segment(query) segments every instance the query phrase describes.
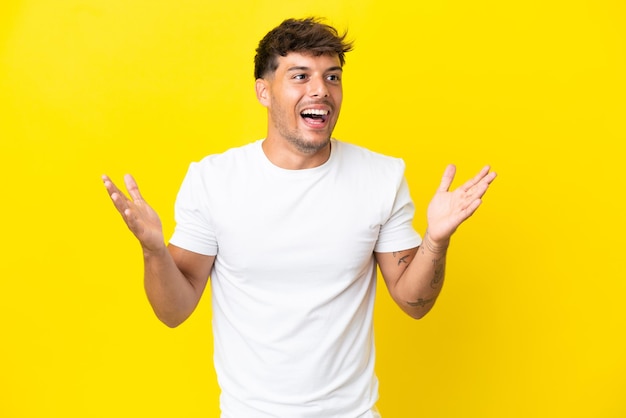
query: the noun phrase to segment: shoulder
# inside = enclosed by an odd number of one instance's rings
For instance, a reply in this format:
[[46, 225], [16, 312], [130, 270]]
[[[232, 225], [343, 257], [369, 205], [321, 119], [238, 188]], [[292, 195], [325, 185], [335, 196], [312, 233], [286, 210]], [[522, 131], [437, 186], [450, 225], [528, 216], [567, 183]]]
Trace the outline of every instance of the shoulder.
[[238, 179], [253, 168], [258, 158], [256, 150], [261, 148], [257, 141], [252, 143], [238, 147], [231, 148], [221, 153], [211, 154], [198, 161], [191, 162], [184, 177], [182, 186], [194, 190], [204, 189], [205, 190], [216, 190], [234, 181], [244, 181]]
[[251, 143], [237, 147], [231, 148], [223, 152], [209, 155], [198, 162], [192, 164], [207, 168], [214, 167], [220, 167], [241, 164], [245, 164], [257, 157], [260, 150], [260, 141], [256, 141]]
[[338, 158], [341, 162], [346, 164], [352, 170], [356, 167], [361, 171], [377, 176], [388, 176], [395, 177], [404, 175], [405, 163], [401, 158], [394, 157], [376, 152], [362, 146], [336, 140], [333, 140], [333, 144], [336, 146]]
[[208, 155], [200, 160], [190, 163], [187, 175], [203, 177], [214, 177], [221, 178], [225, 175], [231, 176], [235, 173], [241, 173], [246, 172], [242, 168], [249, 168], [255, 164], [258, 160], [258, 155], [260, 151], [260, 141], [256, 141], [242, 146], [231, 148], [223, 152]]

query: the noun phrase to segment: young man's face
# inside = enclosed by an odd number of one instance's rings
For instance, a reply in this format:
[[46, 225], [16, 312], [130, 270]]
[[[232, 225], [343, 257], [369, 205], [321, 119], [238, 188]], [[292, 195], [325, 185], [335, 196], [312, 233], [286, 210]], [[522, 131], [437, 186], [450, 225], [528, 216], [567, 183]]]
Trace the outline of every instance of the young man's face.
[[329, 143], [332, 132], [337, 122], [342, 101], [342, 70], [338, 55], [326, 55], [316, 56], [293, 52], [284, 57], [278, 57], [278, 67], [273, 75], [257, 81], [257, 95], [261, 103], [268, 108], [269, 121], [268, 132], [268, 139], [286, 141], [300, 152], [308, 154], [313, 154], [325, 148]]

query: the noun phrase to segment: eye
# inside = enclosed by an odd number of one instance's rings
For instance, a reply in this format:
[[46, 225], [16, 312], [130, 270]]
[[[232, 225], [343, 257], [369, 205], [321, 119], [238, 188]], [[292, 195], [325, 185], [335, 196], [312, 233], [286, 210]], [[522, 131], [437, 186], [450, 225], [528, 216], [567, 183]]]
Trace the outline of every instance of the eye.
[[297, 74], [293, 76], [293, 79], [298, 80], [305, 80], [306, 78], [306, 74]]
[[337, 82], [341, 81], [341, 77], [337, 74], [331, 74], [327, 76], [328, 81]]

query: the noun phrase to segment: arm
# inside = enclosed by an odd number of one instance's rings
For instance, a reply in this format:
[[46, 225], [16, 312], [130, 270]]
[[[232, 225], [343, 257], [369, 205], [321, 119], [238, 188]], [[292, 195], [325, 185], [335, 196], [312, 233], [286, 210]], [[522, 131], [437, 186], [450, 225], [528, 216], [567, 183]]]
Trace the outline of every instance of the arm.
[[198, 254], [175, 246], [170, 245], [157, 252], [144, 251], [144, 283], [146, 294], [153, 309], [158, 318], [169, 327], [176, 327], [186, 320], [195, 309], [206, 286], [215, 257]]
[[376, 253], [375, 256], [388, 289], [395, 302], [410, 316], [417, 319], [421, 318], [431, 310], [441, 290], [444, 281], [447, 250], [452, 235], [460, 225], [474, 213], [482, 203], [481, 199], [496, 176], [487, 165], [475, 177], [453, 191], [449, 191], [456, 169], [451, 165], [446, 168], [440, 185], [428, 208], [428, 227], [422, 243], [419, 247], [408, 250], [391, 253]]
[[125, 184], [131, 199], [127, 198], [107, 176], [102, 176], [105, 186], [115, 206], [131, 231], [139, 241], [142, 247], [144, 263], [144, 284], [147, 296], [157, 317], [168, 326], [174, 327], [182, 323], [195, 309], [205, 288], [215, 257], [194, 253], [172, 245], [166, 247], [164, 242], [161, 223], [157, 213], [143, 200], [135, 180], [128, 174], [125, 178]]
[[415, 319], [419, 319], [426, 315], [432, 308], [442, 288], [445, 275], [446, 253], [447, 247], [437, 247], [431, 244], [427, 232], [421, 246], [412, 249], [390, 253], [375, 253], [376, 259], [387, 287], [392, 298], [404, 312]]

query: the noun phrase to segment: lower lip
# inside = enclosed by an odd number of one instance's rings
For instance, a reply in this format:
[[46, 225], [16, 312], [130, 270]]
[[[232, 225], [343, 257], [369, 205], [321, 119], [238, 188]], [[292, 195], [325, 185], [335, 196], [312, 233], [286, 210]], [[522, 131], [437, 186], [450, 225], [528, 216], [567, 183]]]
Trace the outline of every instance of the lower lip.
[[302, 118], [302, 120], [307, 127], [314, 129], [320, 129], [326, 127], [328, 124], [329, 118], [328, 120], [328, 116], [325, 120], [315, 119], [314, 119], [312, 123], [309, 119]]

